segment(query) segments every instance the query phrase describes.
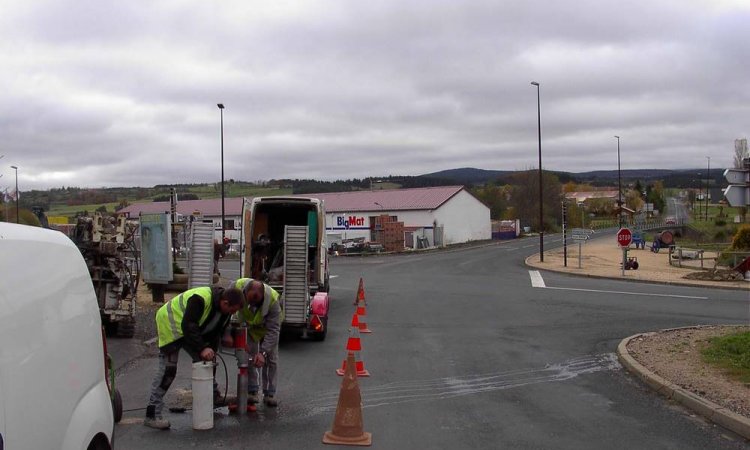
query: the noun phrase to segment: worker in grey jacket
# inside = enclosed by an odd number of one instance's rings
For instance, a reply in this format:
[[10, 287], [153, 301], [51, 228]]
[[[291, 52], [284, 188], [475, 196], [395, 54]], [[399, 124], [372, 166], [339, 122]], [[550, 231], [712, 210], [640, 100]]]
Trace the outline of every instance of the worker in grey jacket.
[[250, 364], [257, 369], [250, 370], [248, 385], [248, 403], [259, 403], [258, 392], [262, 387], [264, 397], [263, 401], [266, 406], [275, 407], [279, 404], [276, 398], [278, 358], [278, 345], [283, 313], [279, 299], [279, 293], [269, 286], [259, 281], [248, 278], [240, 278], [231, 285], [243, 291], [245, 298], [245, 304], [237, 314], [239, 321], [247, 324], [250, 338], [248, 351]]

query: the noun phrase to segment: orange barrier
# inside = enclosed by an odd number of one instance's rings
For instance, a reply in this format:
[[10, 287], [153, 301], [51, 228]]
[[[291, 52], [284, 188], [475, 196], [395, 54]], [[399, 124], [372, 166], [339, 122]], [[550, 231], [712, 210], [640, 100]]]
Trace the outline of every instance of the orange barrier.
[[345, 361], [347, 369], [342, 383], [333, 425], [331, 430], [325, 433], [322, 440], [323, 444], [344, 445], [370, 446], [372, 442], [372, 435], [368, 432], [364, 432], [363, 427], [362, 404], [361, 395], [357, 379], [357, 373], [354, 369], [355, 363], [355, 356], [353, 352], [349, 352]]
[[[358, 315], [353, 313], [350, 331], [350, 336], [348, 339], [346, 348], [347, 352], [347, 355], [352, 354], [355, 356], [355, 363], [356, 375], [360, 377], [369, 377], [370, 373], [364, 368], [364, 362], [361, 358], [362, 347], [361, 343], [359, 326]], [[346, 373], [348, 356], [343, 362], [341, 368], [336, 370], [337, 375], [342, 376]]]

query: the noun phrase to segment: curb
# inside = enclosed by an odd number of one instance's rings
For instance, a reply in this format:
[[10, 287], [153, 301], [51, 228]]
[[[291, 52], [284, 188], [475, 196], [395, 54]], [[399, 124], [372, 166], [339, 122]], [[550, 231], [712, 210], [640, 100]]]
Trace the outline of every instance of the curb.
[[554, 269], [556, 268], [541, 267], [534, 265], [528, 261], [533, 258], [538, 258], [538, 253], [536, 253], [527, 257], [524, 261], [525, 266], [536, 269], [548, 271], [577, 277], [614, 280], [650, 284], [656, 284], [678, 286], [717, 289], [738, 291], [740, 292], [749, 290], [748, 288], [731, 286], [707, 284], [690, 283], [671, 281], [650, 280], [632, 279], [602, 275], [596, 275], [585, 273], [578, 273]]
[[667, 398], [675, 401], [713, 422], [738, 434], [746, 439], [750, 440], [750, 419], [740, 415], [682, 388], [675, 384], [668, 381], [644, 367], [631, 356], [627, 349], [627, 344], [633, 339], [644, 336], [654, 335], [654, 332], [637, 334], [626, 338], [621, 341], [617, 348], [618, 359], [627, 369], [655, 391]]

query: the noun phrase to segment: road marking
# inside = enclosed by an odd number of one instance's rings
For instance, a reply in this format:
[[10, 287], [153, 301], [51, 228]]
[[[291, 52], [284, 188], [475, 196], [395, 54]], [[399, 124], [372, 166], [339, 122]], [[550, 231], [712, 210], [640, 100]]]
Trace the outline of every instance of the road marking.
[[337, 275], [329, 275], [329, 279], [337, 278], [339, 276]]
[[535, 247], [538, 245], [536, 244], [531, 244], [533, 245], [529, 245], [522, 247], [524, 248], [528, 248]]
[[542, 277], [539, 271], [534, 271], [530, 270], [529, 273], [531, 280], [532, 287], [545, 288], [546, 286]]
[[690, 299], [708, 300], [708, 297], [696, 296], [691, 296], [671, 294], [644, 293], [640, 292], [614, 291], [592, 289], [574, 288], [557, 287], [541, 286], [533, 286], [536, 287], [542, 287], [548, 289], [563, 290], [584, 292], [601, 293], [613, 294], [634, 295], [643, 296], [662, 297], [666, 297]]

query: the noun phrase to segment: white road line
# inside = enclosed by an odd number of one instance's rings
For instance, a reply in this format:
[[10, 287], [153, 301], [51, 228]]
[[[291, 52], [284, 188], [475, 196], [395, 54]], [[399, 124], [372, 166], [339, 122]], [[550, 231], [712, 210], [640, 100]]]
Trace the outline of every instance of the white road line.
[[538, 245], [536, 244], [531, 244], [533, 245], [529, 245], [522, 247], [524, 248], [528, 248], [535, 247]]
[[539, 271], [531, 271], [530, 269], [529, 274], [531, 279], [532, 287], [534, 287], [545, 288], [546, 286], [542, 277]]
[[708, 300], [708, 297], [694, 296], [690, 296], [671, 294], [642, 293], [640, 292], [612, 291], [591, 289], [573, 288], [558, 287], [538, 286], [533, 287], [543, 287], [548, 289], [563, 290], [586, 292], [615, 294], [632, 295], [662, 297], [682, 298], [689, 299], [693, 299]]
[[337, 278], [339, 276], [337, 275], [331, 275], [330, 274], [329, 279]]

